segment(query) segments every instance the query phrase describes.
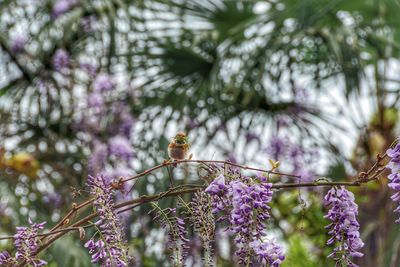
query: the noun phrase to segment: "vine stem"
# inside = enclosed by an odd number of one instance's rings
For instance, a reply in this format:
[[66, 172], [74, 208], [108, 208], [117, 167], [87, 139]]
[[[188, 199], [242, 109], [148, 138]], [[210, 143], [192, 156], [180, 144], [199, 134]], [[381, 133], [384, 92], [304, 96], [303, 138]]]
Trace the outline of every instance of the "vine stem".
[[224, 164], [234, 166], [245, 170], [249, 170], [262, 172], [272, 174], [283, 176], [298, 178], [301, 176], [293, 174], [292, 174], [273, 171], [269, 170], [242, 165], [234, 163], [228, 161], [216, 160], [196, 160], [190, 159], [192, 160], [185, 160], [173, 161], [165, 162], [149, 169], [144, 171], [143, 172], [133, 176], [123, 179], [122, 182], [125, 182], [139, 178], [156, 170], [167, 166], [180, 164], [185, 163], [207, 163]]

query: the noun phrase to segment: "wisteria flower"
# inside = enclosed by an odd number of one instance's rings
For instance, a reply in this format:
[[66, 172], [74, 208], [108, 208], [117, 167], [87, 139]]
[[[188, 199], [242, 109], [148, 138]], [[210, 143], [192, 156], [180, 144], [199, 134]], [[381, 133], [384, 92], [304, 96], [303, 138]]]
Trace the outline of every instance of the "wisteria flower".
[[[397, 208], [393, 211], [400, 214], [400, 144], [398, 144], [393, 148], [389, 148], [386, 153], [390, 158], [390, 160], [386, 167], [390, 169], [391, 173], [388, 177], [389, 181], [391, 182], [387, 185], [396, 192], [395, 194], [391, 196], [392, 201], [393, 201], [397, 204]], [[396, 219], [396, 223], [400, 223], [400, 218]]]
[[118, 218], [115, 208], [111, 189], [104, 180], [102, 176], [89, 176], [87, 183], [91, 190], [91, 194], [95, 196], [94, 205], [99, 214], [99, 221], [96, 223], [98, 228], [101, 233], [101, 237], [96, 241], [90, 239], [85, 245], [89, 250], [89, 252], [92, 256], [92, 262], [102, 262], [102, 266], [106, 267], [117, 266], [117, 267], [128, 266], [129, 259], [128, 256], [128, 252], [123, 237], [121, 224]]
[[14, 258], [6, 251], [0, 252], [0, 265], [3, 266], [10, 267], [17, 266], [18, 261], [25, 261], [27, 266], [34, 266], [38, 267], [42, 266], [47, 265], [47, 262], [36, 257], [36, 253], [39, 247], [40, 238], [38, 236], [38, 231], [43, 229], [46, 222], [38, 223], [33, 223], [30, 218], [29, 221], [30, 227], [16, 227], [16, 233], [14, 236], [14, 245], [16, 249], [16, 253]]
[[203, 245], [204, 251], [204, 266], [213, 266], [212, 251], [212, 247], [211, 243], [214, 239], [215, 233], [215, 220], [212, 211], [211, 203], [211, 199], [210, 195], [203, 191], [196, 192], [190, 204], [190, 208], [191, 214], [190, 219], [193, 223], [194, 229], [199, 235]]
[[400, 143], [393, 148], [389, 148], [386, 153], [390, 158], [390, 160], [387, 166], [387, 168], [391, 169], [392, 173], [395, 173], [400, 172]]
[[356, 218], [358, 214], [358, 207], [355, 201], [353, 193], [342, 187], [334, 187], [328, 191], [325, 197], [325, 206], [330, 208], [328, 214], [323, 217], [330, 219], [331, 223], [325, 227], [327, 228], [331, 237], [327, 242], [327, 245], [339, 244], [334, 249], [334, 250], [328, 257], [333, 258], [336, 262], [336, 266], [343, 266], [344, 263], [347, 266], [356, 267], [357, 265], [352, 262], [351, 257], [361, 257], [364, 255], [359, 251], [364, 245], [360, 237], [359, 230], [360, 226]]
[[277, 136], [273, 136], [275, 137], [272, 137], [268, 146], [265, 151], [275, 159], [279, 159], [286, 154], [288, 145], [287, 142], [289, 141], [285, 139], [287, 138], [282, 138]]
[[256, 240], [252, 242], [251, 241], [250, 246], [258, 257], [258, 266], [265, 266], [278, 267], [283, 262], [285, 258], [282, 247], [278, 245], [274, 242], [271, 240], [262, 241], [258, 240]]
[[28, 38], [24, 35], [19, 35], [15, 37], [11, 40], [11, 51], [16, 54], [18, 54], [24, 51], [26, 43], [28, 42]]
[[171, 257], [174, 266], [184, 266], [184, 261], [186, 257], [189, 248], [188, 244], [190, 240], [186, 238], [187, 234], [186, 227], [184, 220], [176, 216], [176, 208], [171, 208], [161, 209], [157, 204], [152, 203], [157, 215], [153, 218], [159, 220], [163, 227], [167, 230], [168, 234], [168, 247], [172, 250]]
[[88, 103], [89, 107], [102, 108], [103, 108], [105, 104], [104, 102], [104, 98], [102, 94], [97, 92], [92, 92], [92, 93], [88, 95]]
[[107, 145], [98, 140], [94, 140], [93, 143], [93, 147], [91, 155], [90, 154], [88, 165], [89, 173], [93, 175], [96, 173], [100, 173], [103, 168], [108, 155], [108, 152]]
[[[228, 229], [235, 234], [235, 242], [237, 249], [235, 253], [239, 258], [239, 263], [244, 264], [249, 264], [255, 260], [250, 255], [258, 255], [258, 261], [267, 260], [269, 264], [275, 263], [270, 266], [279, 266], [284, 257], [282, 251], [279, 246], [275, 246], [275, 250], [269, 249], [274, 246], [272, 244], [256, 243], [265, 239], [266, 233], [266, 227], [265, 222], [270, 216], [268, 203], [272, 200], [272, 184], [268, 183], [265, 178], [255, 180], [248, 177], [240, 176], [236, 179], [232, 179], [228, 182], [222, 173], [207, 187], [206, 192], [211, 195], [212, 201], [212, 211], [214, 214], [222, 212], [223, 215], [216, 221], [226, 221], [229, 225]], [[230, 172], [236, 176], [236, 171]]]
[[226, 192], [227, 188], [226, 184], [225, 183], [225, 179], [224, 175], [220, 174], [217, 178], [215, 178], [211, 184], [205, 189], [205, 193], [206, 192], [212, 195], [217, 195], [221, 193], [223, 194]]
[[61, 72], [67, 69], [69, 69], [70, 65], [70, 58], [68, 52], [64, 49], [58, 49], [55, 53], [53, 57], [53, 64], [54, 68], [57, 72]]
[[111, 78], [108, 74], [104, 73], [99, 73], [93, 83], [93, 90], [96, 92], [104, 92], [113, 90], [114, 84]]
[[80, 69], [87, 73], [91, 78], [94, 78], [96, 76], [97, 70], [97, 69], [93, 64], [85, 62], [81, 62], [80, 65]]
[[122, 159], [127, 160], [131, 159], [134, 155], [133, 150], [129, 141], [126, 137], [120, 135], [114, 137], [110, 139], [108, 143], [108, 147], [110, 154]]
[[0, 252], [0, 266], [10, 267], [15, 266], [17, 265], [17, 261], [12, 257], [11, 256], [7, 251], [2, 251], [4, 252]]
[[70, 10], [77, 2], [77, 0], [59, 0], [54, 4], [52, 12], [54, 18], [56, 18], [64, 14]]

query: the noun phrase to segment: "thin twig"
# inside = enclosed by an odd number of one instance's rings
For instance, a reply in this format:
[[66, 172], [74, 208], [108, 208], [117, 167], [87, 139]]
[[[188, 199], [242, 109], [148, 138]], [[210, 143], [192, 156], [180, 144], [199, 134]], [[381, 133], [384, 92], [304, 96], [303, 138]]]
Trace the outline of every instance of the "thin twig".
[[[91, 204], [95, 199], [91, 198], [78, 205], [74, 204], [72, 208], [49, 232], [39, 234], [42, 238], [42, 244], [38, 249], [33, 256], [47, 249], [53, 242], [69, 232], [79, 230], [83, 227], [86, 228], [94, 225], [93, 224], [85, 225], [91, 220], [99, 215], [97, 211], [73, 223], [68, 228], [58, 229], [69, 223], [70, 217], [81, 209]], [[387, 158], [386, 153], [384, 156], [378, 156], [377, 161], [368, 171], [359, 175], [358, 179], [352, 182], [340, 182], [322, 181], [318, 179], [313, 182], [301, 183], [277, 183], [272, 185], [272, 188], [278, 189], [289, 188], [328, 186], [357, 186], [377, 179], [381, 176], [385, 169], [381, 161]], [[204, 185], [194, 184], [186, 184], [170, 188], [169, 190], [153, 195], [145, 195], [138, 198], [120, 203], [114, 206], [118, 214], [132, 209], [145, 203], [156, 201], [165, 197], [174, 196], [195, 192], [199, 190], [204, 189]], [[172, 162], [165, 162], [136, 175], [119, 181], [124, 183], [130, 180], [137, 179], [150, 173], [156, 170], [173, 164], [190, 163], [199, 163], [203, 164], [210, 163], [224, 164], [234, 166], [243, 169], [290, 177], [295, 177], [299, 178], [300, 176], [291, 174], [283, 173], [246, 166], [226, 161], [212, 160], [183, 160]], [[9, 239], [13, 239], [13, 237], [9, 236], [0, 238], [0, 240]], [[23, 261], [18, 266], [24, 266], [25, 262]]]

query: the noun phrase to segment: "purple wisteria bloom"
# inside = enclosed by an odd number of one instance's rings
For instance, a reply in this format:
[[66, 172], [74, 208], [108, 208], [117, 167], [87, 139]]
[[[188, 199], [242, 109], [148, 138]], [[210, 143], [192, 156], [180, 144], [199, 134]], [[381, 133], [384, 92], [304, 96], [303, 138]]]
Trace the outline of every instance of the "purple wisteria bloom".
[[183, 219], [176, 216], [176, 208], [171, 208], [161, 209], [157, 204], [153, 204], [153, 205], [157, 211], [157, 215], [153, 218], [159, 220], [162, 225], [168, 232], [168, 248], [172, 251], [171, 258], [173, 262], [173, 266], [184, 266], [183, 264], [189, 248], [188, 244], [190, 240], [186, 238], [187, 234], [186, 228], [186, 224]]
[[300, 181], [303, 182], [311, 182], [315, 180], [316, 178], [316, 176], [313, 171], [305, 169], [301, 169], [295, 172], [295, 174], [299, 176], [300, 176]]
[[70, 67], [70, 58], [68, 52], [64, 49], [58, 49], [55, 53], [53, 57], [53, 65], [54, 69], [58, 72], [62, 72]]
[[114, 84], [111, 78], [108, 74], [104, 73], [99, 73], [93, 83], [93, 90], [96, 92], [104, 92], [113, 90]]
[[9, 267], [15, 266], [17, 265], [17, 261], [12, 257], [11, 256], [7, 251], [2, 251], [4, 252], [0, 252], [0, 266]]
[[130, 113], [129, 110], [125, 109], [123, 109], [120, 113], [119, 120], [118, 133], [122, 135], [129, 139], [131, 135], [133, 127], [134, 127], [134, 119]]
[[285, 139], [277, 136], [273, 136], [275, 137], [272, 137], [268, 146], [265, 151], [275, 159], [279, 159], [286, 154], [288, 145], [288, 140]]
[[207, 187], [206, 192], [212, 196], [212, 213], [217, 213], [221, 212], [224, 214], [216, 221], [225, 221], [231, 225], [227, 228], [235, 235], [235, 242], [237, 249], [235, 253], [239, 258], [239, 263], [244, 264], [248, 264], [256, 260], [250, 255], [258, 255], [257, 261], [268, 260], [268, 264], [272, 264], [271, 259], [274, 259], [274, 266], [279, 266], [284, 257], [280, 246], [264, 242], [266, 235], [266, 227], [265, 222], [270, 216], [268, 203], [272, 200], [272, 184], [268, 183], [265, 178], [256, 180], [247, 177], [239, 176], [240, 178], [227, 181], [225, 175], [221, 174]]
[[332, 237], [327, 241], [327, 245], [332, 245], [336, 243], [339, 244], [328, 257], [333, 258], [336, 262], [336, 266], [344, 266], [356, 267], [357, 265], [352, 262], [350, 257], [361, 257], [364, 255], [359, 251], [364, 245], [360, 237], [359, 230], [360, 226], [356, 218], [358, 214], [358, 206], [354, 201], [354, 197], [353, 193], [342, 187], [334, 187], [328, 191], [325, 197], [324, 205], [330, 208], [327, 215], [323, 216], [332, 222], [324, 228], [329, 230], [328, 234]]
[[53, 7], [52, 14], [54, 18], [56, 18], [64, 14], [70, 10], [77, 2], [76, 0], [58, 0], [54, 5]]
[[39, 247], [40, 238], [38, 236], [38, 231], [43, 229], [46, 222], [38, 223], [33, 223], [29, 218], [30, 227], [16, 227], [16, 233], [14, 236], [14, 245], [16, 249], [15, 259], [6, 251], [0, 252], [0, 266], [17, 266], [18, 261], [25, 261], [27, 266], [34, 266], [38, 267], [42, 266], [47, 265], [47, 262], [40, 259], [35, 256], [35, 254]]
[[[391, 196], [391, 199], [397, 204], [397, 208], [393, 211], [400, 214], [400, 144], [398, 144], [392, 149], [393, 148], [388, 149], [386, 153], [390, 158], [390, 160], [386, 167], [390, 169], [391, 173], [388, 177], [389, 181], [391, 182], [387, 185], [396, 192], [395, 194]], [[400, 218], [396, 219], [396, 223], [400, 223]]]
[[258, 262], [257, 266], [263, 266], [278, 267], [283, 262], [285, 258], [282, 247], [278, 245], [274, 242], [270, 240], [265, 240], [267, 241], [261, 242], [260, 240], [256, 240], [252, 242], [251, 241], [250, 246], [258, 257]]
[[89, 174], [93, 175], [96, 173], [100, 173], [102, 169], [103, 170], [108, 154], [107, 145], [97, 140], [93, 140], [93, 147], [91, 155], [90, 155], [88, 164]]
[[93, 92], [88, 95], [88, 106], [94, 108], [103, 108], [105, 104], [103, 95], [101, 93], [95, 92]]
[[28, 41], [28, 38], [24, 35], [19, 35], [15, 37], [11, 40], [11, 51], [16, 54], [18, 54], [24, 51], [26, 45]]
[[400, 172], [400, 143], [393, 148], [389, 148], [386, 153], [390, 158], [390, 161], [387, 166], [392, 172], [392, 173], [396, 173]]
[[227, 192], [227, 187], [225, 183], [225, 179], [224, 175], [220, 174], [217, 178], [215, 178], [211, 184], [205, 189], [205, 192], [209, 193], [211, 195], [216, 195], [225, 194], [226, 190]]
[[97, 72], [97, 68], [92, 64], [85, 62], [81, 62], [80, 65], [80, 69], [84, 71], [92, 78], [94, 78], [96, 76]]
[[110, 154], [122, 159], [127, 160], [131, 159], [134, 155], [133, 150], [129, 141], [126, 137], [119, 135], [114, 137], [113, 137], [109, 140], [108, 145], [109, 152]]
[[90, 239], [85, 245], [89, 250], [89, 252], [92, 256], [92, 263], [101, 262], [101, 266], [107, 267], [116, 266], [118, 267], [127, 266], [129, 261], [127, 248], [123, 238], [121, 224], [117, 216], [117, 213], [114, 207], [114, 203], [111, 189], [104, 180], [102, 176], [88, 176], [87, 184], [90, 188], [91, 194], [95, 196], [94, 206], [99, 214], [99, 221], [97, 222], [98, 228], [101, 233], [101, 237], [97, 241]]
[[198, 191], [200, 192], [196, 192], [190, 203], [191, 211], [191, 216], [189, 217], [194, 227], [194, 230], [198, 233], [202, 243], [204, 250], [204, 255], [203, 260], [204, 266], [213, 266], [213, 260], [212, 253], [213, 249], [211, 244], [215, 238], [215, 221], [214, 217], [212, 213], [211, 200], [211, 196], [207, 193], [203, 191]]
[[[397, 204], [397, 208], [393, 211], [400, 214], [400, 173], [393, 173], [389, 175], [388, 178], [390, 181], [391, 182], [387, 185], [392, 189], [396, 191], [396, 193], [395, 194], [391, 196], [392, 201], [393, 201]], [[394, 222], [399, 223], [400, 223], [400, 218], [399, 218]]]
[[89, 33], [93, 33], [95, 29], [95, 24], [97, 19], [96, 18], [94, 15], [90, 15], [82, 18], [81, 23], [82, 29], [83, 27], [84, 32]]

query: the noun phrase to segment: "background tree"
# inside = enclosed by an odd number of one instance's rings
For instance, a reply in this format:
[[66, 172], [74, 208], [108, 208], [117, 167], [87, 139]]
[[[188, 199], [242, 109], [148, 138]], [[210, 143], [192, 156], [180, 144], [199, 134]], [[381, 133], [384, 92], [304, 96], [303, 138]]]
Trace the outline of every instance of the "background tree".
[[[120, 114], [128, 114], [136, 120], [128, 138], [135, 155], [123, 169], [136, 173], [164, 160], [169, 139], [179, 130], [187, 130], [195, 158], [223, 158], [246, 164], [266, 166], [269, 158], [282, 161], [280, 169], [302, 175], [304, 181], [326, 176], [332, 179], [353, 180], [358, 171], [366, 171], [371, 167], [378, 153], [382, 154], [398, 134], [399, 72], [400, 22], [397, 17], [400, 1], [394, 0], [342, 1], [338, 0], [214, 1], [202, 0], [100, 1], [68, 0], [27, 2], [9, 0], [0, 4], [0, 87], [0, 104], [2, 152], [1, 201], [3, 216], [0, 230], [5, 233], [12, 232], [16, 225], [23, 224], [28, 216], [50, 221], [57, 219], [73, 200], [70, 187], [81, 188], [84, 184], [99, 143], [106, 143], [116, 135], [111, 129], [122, 126]], [[321, 191], [281, 192], [272, 204], [277, 212], [273, 214], [277, 236], [288, 242], [287, 266], [326, 266], [325, 258], [330, 249], [322, 249], [327, 239], [323, 230]], [[387, 227], [389, 221], [394, 221], [393, 208], [382, 181], [354, 191], [359, 202], [365, 256], [357, 263], [361, 266], [398, 266], [399, 230], [397, 226]], [[158, 238], [156, 230], [159, 226], [149, 221], [150, 206], [145, 206], [128, 218], [130, 244], [148, 267], [162, 263], [166, 258], [158, 258], [146, 246]], [[177, 184], [194, 178], [195, 170], [185, 169], [181, 172], [165, 173], [140, 180], [135, 185], [134, 194], [147, 194], [168, 186], [171, 174]], [[89, 119], [96, 117], [96, 90], [101, 90], [108, 115], [102, 122], [107, 131], [95, 131]], [[53, 250], [49, 259], [60, 264], [60, 251], [70, 243], [60, 243]], [[217, 248], [221, 265], [231, 266], [230, 258]], [[112, 157], [103, 170], [122, 167]], [[71, 251], [71, 260], [84, 257], [73, 257], [83, 251]], [[164, 200], [159, 204], [164, 207], [176, 204]], [[309, 262], [303, 261], [305, 255], [314, 255]], [[105, 95], [109, 83], [113, 90]]]

